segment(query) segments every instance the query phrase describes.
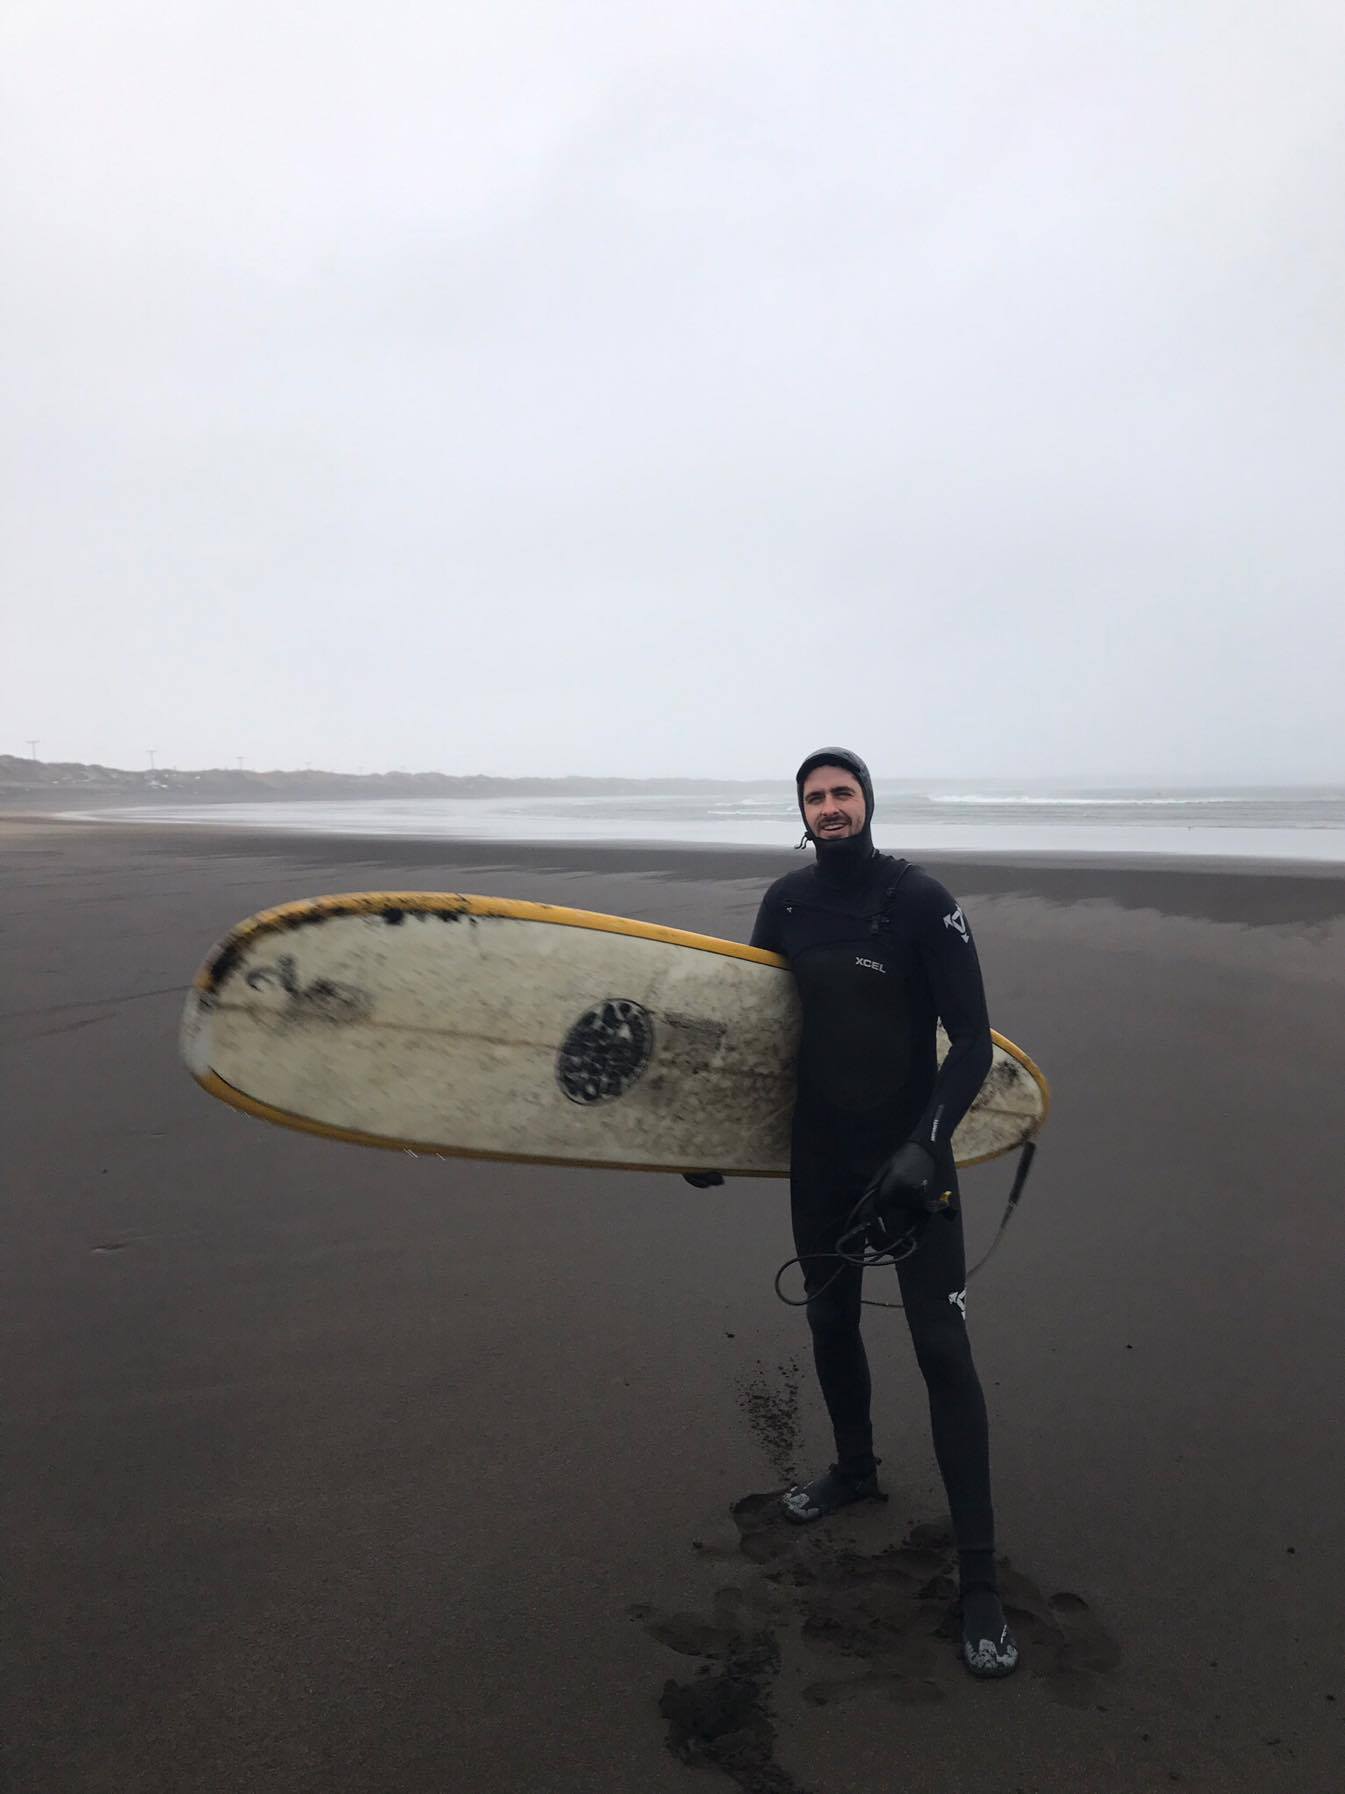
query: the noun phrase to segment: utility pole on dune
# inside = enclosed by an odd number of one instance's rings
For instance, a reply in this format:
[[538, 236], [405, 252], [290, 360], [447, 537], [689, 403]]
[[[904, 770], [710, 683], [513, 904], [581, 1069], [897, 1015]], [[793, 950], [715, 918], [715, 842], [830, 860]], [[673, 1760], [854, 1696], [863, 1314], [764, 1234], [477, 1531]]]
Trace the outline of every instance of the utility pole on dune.
[[37, 759], [36, 751], [40, 738], [25, 738], [30, 748], [30, 754], [35, 764]]
[[156, 769], [155, 762], [156, 748], [152, 747], [146, 749], [150, 763], [149, 770], [153, 773]]

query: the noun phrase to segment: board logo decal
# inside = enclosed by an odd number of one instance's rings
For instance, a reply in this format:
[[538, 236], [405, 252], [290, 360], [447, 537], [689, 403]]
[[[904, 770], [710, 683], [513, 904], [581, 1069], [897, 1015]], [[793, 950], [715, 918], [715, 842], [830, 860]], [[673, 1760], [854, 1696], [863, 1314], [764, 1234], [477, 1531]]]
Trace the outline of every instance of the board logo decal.
[[570, 1028], [557, 1054], [556, 1076], [564, 1095], [576, 1104], [589, 1105], [622, 1097], [638, 1082], [648, 1063], [653, 1047], [653, 1017], [639, 1004], [631, 1000], [610, 998], [585, 1012]]

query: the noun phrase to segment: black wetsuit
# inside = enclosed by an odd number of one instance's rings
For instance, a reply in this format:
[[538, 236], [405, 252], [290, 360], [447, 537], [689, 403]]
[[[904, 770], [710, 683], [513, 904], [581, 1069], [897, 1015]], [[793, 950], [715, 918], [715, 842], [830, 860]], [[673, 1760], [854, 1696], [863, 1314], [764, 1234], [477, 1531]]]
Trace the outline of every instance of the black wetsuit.
[[[787, 956], [799, 988], [803, 1016], [791, 1158], [791, 1202], [794, 1236], [809, 1295], [841, 1271], [807, 1306], [818, 1376], [835, 1432], [839, 1467], [857, 1475], [873, 1467], [869, 1369], [860, 1331], [862, 1270], [816, 1254], [833, 1253], [843, 1223], [879, 1165], [907, 1140], [925, 1145], [935, 1156], [942, 1189], [957, 1189], [951, 1137], [990, 1068], [991, 1042], [976, 948], [959, 905], [941, 884], [918, 867], [866, 848], [858, 856], [830, 854], [774, 883], [762, 902], [751, 943]], [[900, 1292], [929, 1399], [934, 1446], [948, 1496], [965, 1583], [995, 1580], [986, 1411], [965, 1326], [965, 1257], [960, 1214], [939, 1214], [928, 1221], [919, 1249], [899, 1265]], [[952, 1045], [941, 1069], [936, 1062], [935, 1028], [941, 1018]]]

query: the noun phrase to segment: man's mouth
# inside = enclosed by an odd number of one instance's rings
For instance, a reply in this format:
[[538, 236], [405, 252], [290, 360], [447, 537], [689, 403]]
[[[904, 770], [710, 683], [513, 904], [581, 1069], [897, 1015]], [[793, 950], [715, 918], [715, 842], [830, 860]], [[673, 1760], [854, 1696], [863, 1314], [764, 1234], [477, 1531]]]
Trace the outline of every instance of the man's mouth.
[[819, 833], [836, 833], [849, 827], [848, 819], [844, 817], [824, 819], [819, 828]]

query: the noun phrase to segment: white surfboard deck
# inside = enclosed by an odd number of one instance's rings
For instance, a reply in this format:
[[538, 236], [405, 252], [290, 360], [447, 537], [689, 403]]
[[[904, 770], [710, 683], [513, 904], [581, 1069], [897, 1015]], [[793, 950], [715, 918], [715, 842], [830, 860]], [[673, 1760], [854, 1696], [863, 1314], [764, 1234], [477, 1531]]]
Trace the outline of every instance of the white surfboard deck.
[[[715, 1168], [734, 1175], [787, 1175], [799, 1014], [794, 979], [779, 956], [727, 941], [577, 909], [458, 894], [373, 892], [323, 897], [265, 911], [237, 925], [206, 960], [189, 995], [182, 1023], [182, 1056], [203, 1088], [229, 1105], [270, 1121], [343, 1141], [445, 1156], [663, 1171]], [[959, 1165], [990, 1159], [1030, 1139], [1045, 1121], [1050, 1095], [1043, 1075], [1020, 1049], [996, 1034], [993, 1064], [977, 1100], [953, 1139]]]

